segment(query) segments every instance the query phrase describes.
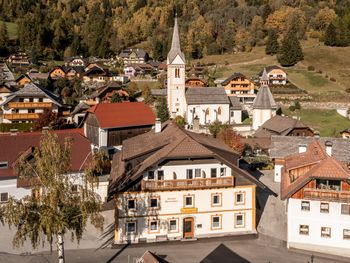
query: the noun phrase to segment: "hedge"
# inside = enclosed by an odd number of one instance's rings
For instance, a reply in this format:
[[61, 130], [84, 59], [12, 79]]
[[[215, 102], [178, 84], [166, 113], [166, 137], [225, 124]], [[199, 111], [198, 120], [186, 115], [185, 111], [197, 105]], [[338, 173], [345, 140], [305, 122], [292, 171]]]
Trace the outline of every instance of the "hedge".
[[1, 123], [0, 126], [0, 132], [10, 132], [11, 129], [16, 129], [21, 132], [30, 131], [33, 126], [33, 123]]

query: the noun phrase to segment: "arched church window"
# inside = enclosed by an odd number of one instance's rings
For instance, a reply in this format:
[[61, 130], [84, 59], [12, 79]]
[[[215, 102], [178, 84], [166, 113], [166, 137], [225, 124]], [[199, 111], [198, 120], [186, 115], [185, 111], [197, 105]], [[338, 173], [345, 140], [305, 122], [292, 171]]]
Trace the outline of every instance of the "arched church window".
[[220, 115], [221, 115], [222, 112], [221, 107], [219, 107], [217, 112], [219, 116]]
[[208, 107], [205, 112], [205, 114], [207, 117], [210, 113], [210, 109]]
[[175, 78], [180, 78], [180, 70], [181, 69], [177, 68], [175, 70]]

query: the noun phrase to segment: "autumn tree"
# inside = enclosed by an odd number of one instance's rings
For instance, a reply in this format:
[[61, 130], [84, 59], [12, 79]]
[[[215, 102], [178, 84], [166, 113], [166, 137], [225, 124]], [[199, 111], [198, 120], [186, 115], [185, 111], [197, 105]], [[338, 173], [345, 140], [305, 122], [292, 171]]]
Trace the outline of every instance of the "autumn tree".
[[162, 97], [158, 99], [156, 106], [157, 117], [160, 118], [161, 122], [167, 121], [170, 118], [168, 109], [167, 102], [166, 98]]
[[278, 56], [278, 62], [283, 66], [292, 66], [299, 62], [299, 61], [303, 60], [303, 54], [301, 46], [297, 36], [297, 32], [295, 27], [291, 27], [291, 29], [287, 32], [282, 41], [280, 52]]
[[236, 151], [242, 154], [242, 153], [244, 149], [244, 145], [241, 141], [241, 139], [242, 137], [230, 127], [228, 126], [224, 126], [219, 132], [217, 137], [220, 139], [231, 148]]
[[276, 30], [274, 29], [270, 29], [268, 35], [268, 37], [265, 49], [265, 53], [268, 55], [273, 55], [277, 54], [279, 50], [278, 35]]
[[44, 111], [38, 119], [34, 122], [33, 129], [36, 130], [40, 130], [46, 127], [51, 130], [56, 130], [62, 128], [62, 127], [64, 124], [64, 122], [60, 115], [58, 113], [54, 112], [50, 109], [45, 109]]
[[4, 223], [15, 227], [16, 233], [13, 239], [13, 245], [16, 247], [22, 246], [26, 240], [30, 240], [34, 249], [44, 242], [49, 242], [51, 248], [54, 241], [57, 241], [58, 259], [59, 263], [65, 263], [63, 239], [69, 232], [72, 239], [80, 240], [88, 222], [102, 230], [103, 222], [103, 218], [100, 213], [101, 209], [100, 197], [93, 192], [94, 182], [93, 177], [89, 171], [85, 175], [80, 177], [80, 183], [77, 191], [73, 185], [73, 180], [69, 175], [71, 167], [71, 140], [67, 138], [64, 142], [60, 142], [56, 134], [46, 133], [42, 136], [39, 147], [34, 150], [33, 158], [28, 160], [27, 155], [22, 155], [16, 165], [16, 170], [18, 177], [30, 183], [34, 188], [35, 195], [27, 196], [20, 200], [16, 200], [11, 197], [2, 209], [2, 215]]
[[211, 135], [213, 135], [214, 138], [216, 138], [221, 131], [222, 130], [229, 126], [227, 124], [223, 124], [223, 123], [217, 120], [213, 122], [209, 125], [209, 131]]

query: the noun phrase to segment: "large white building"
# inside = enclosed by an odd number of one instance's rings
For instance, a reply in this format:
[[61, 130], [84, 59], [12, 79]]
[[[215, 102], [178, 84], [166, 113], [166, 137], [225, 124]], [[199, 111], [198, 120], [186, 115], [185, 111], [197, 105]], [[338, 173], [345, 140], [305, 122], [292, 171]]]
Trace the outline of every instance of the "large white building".
[[326, 142], [325, 148], [321, 145], [319, 140], [315, 139], [307, 148], [300, 153], [288, 156], [280, 164], [282, 173], [281, 184], [281, 198], [287, 202], [287, 222], [288, 226], [287, 235], [287, 243], [288, 247], [311, 250], [326, 253], [331, 253], [340, 255], [349, 256], [350, 240], [350, 170], [336, 159], [332, 155], [332, 146], [330, 142]]
[[219, 140], [200, 134], [192, 133], [178, 127], [173, 123], [167, 123], [162, 127], [157, 122], [155, 129], [145, 134], [124, 141], [122, 151], [114, 156], [111, 175], [111, 182], [109, 193], [116, 201], [115, 243], [132, 243], [166, 241], [243, 234], [256, 233], [256, 208], [255, 201], [256, 185], [264, 187], [259, 181], [249, 174], [237, 167], [239, 155]]

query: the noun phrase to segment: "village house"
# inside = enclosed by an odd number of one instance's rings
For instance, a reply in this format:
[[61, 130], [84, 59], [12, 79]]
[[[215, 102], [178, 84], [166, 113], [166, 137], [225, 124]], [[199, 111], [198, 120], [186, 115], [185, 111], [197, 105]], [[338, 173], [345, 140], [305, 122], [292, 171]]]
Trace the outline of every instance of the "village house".
[[[288, 81], [287, 80], [287, 73], [282, 69], [278, 66], [274, 65], [270, 66], [268, 66], [265, 68], [269, 80], [269, 84], [274, 85], [286, 85]], [[261, 77], [263, 73], [263, 71], [262, 70], [259, 74]]]
[[326, 141], [324, 146], [319, 140], [315, 139], [304, 149], [299, 153], [290, 155], [283, 159], [281, 185], [281, 199], [286, 201], [287, 225], [287, 246], [289, 247], [309, 250], [346, 256], [350, 256], [348, 249], [350, 240], [350, 221], [348, 220], [350, 215], [350, 170], [333, 156], [332, 142]]
[[[27, 195], [32, 195], [31, 185], [30, 183], [16, 174], [15, 163], [22, 155], [31, 156], [34, 150], [39, 144], [42, 136], [42, 132], [21, 133], [13, 133], [7, 134], [0, 134], [0, 202], [6, 202], [9, 197], [20, 199]], [[58, 136], [59, 141], [63, 143], [66, 138], [72, 138], [71, 153], [71, 172], [66, 176], [71, 176], [73, 181], [74, 178], [79, 178], [84, 171], [85, 164], [90, 161], [92, 152], [90, 143], [87, 138], [82, 135], [82, 131], [77, 129], [69, 130], [50, 131]], [[104, 177], [99, 177], [99, 183], [94, 189], [97, 194], [98, 192], [103, 202], [106, 198], [108, 182], [108, 178]], [[79, 180], [75, 183], [79, 184]]]
[[254, 83], [244, 75], [236, 72], [222, 82], [220, 85], [224, 87], [226, 92], [229, 96], [234, 95], [250, 94], [254, 94]]
[[4, 83], [9, 86], [16, 86], [16, 84], [14, 76], [12, 72], [9, 68], [6, 63], [0, 63], [0, 82], [3, 83]]
[[91, 66], [91, 68], [90, 65], [85, 69], [85, 71], [83, 74], [83, 82], [86, 83], [92, 82], [103, 83], [107, 82], [109, 80], [108, 71], [97, 65]]
[[44, 111], [46, 109], [51, 110], [56, 113], [62, 105], [58, 96], [47, 90], [40, 87], [33, 83], [30, 83], [25, 85], [22, 89], [12, 93], [6, 97], [6, 100], [1, 103], [0, 102], [0, 106], [3, 112], [2, 121], [4, 123], [9, 123], [32, 122], [40, 118], [40, 116]]
[[145, 104], [140, 102], [123, 102], [121, 103], [99, 103], [87, 110], [84, 122], [84, 134], [90, 141], [93, 146], [98, 148], [102, 147], [113, 148], [121, 145], [124, 140], [146, 132], [150, 130], [154, 124], [155, 116], [151, 108]]
[[187, 88], [196, 87], [205, 87], [207, 86], [206, 81], [202, 78], [197, 77], [193, 75], [193, 76], [190, 77], [186, 79], [185, 84], [185, 85]]
[[65, 66], [70, 67], [86, 67], [88, 63], [87, 62], [83, 57], [75, 56], [77, 57], [73, 57], [65, 58]]
[[346, 139], [350, 139], [350, 129], [348, 129], [350, 128], [346, 129], [340, 132], [340, 134], [342, 137], [342, 138]]
[[92, 93], [86, 100], [81, 100], [84, 102], [89, 105], [95, 105], [99, 103], [110, 103], [112, 97], [115, 92], [117, 92], [121, 99], [125, 101], [128, 100], [129, 95], [126, 90], [125, 90], [123, 85], [117, 82], [111, 82], [99, 88]]
[[30, 64], [30, 62], [26, 53], [24, 52], [19, 52], [14, 54], [13, 54], [8, 57], [7, 62], [11, 64], [13, 66], [11, 67], [16, 67], [29, 66]]
[[142, 49], [138, 49], [126, 49], [121, 52], [118, 57], [123, 60], [124, 64], [124, 65], [133, 64], [142, 64], [147, 62], [149, 58], [148, 53]]
[[109, 196], [116, 200], [115, 225], [115, 244], [130, 243], [155, 242], [251, 234], [256, 233], [256, 206], [255, 202], [256, 186], [265, 187], [258, 180], [237, 166], [239, 155], [221, 141], [210, 136], [190, 132], [183, 129], [171, 122], [167, 122], [163, 126], [157, 121], [154, 129], [145, 134], [140, 135], [124, 141], [121, 152], [116, 153], [113, 158]]
[[66, 73], [64, 69], [62, 69], [64, 68], [60, 66], [56, 66], [52, 68], [49, 73], [49, 77], [52, 79], [57, 79], [64, 78], [66, 77]]

